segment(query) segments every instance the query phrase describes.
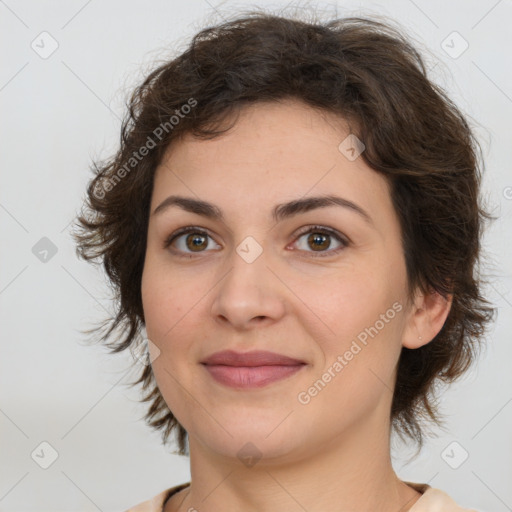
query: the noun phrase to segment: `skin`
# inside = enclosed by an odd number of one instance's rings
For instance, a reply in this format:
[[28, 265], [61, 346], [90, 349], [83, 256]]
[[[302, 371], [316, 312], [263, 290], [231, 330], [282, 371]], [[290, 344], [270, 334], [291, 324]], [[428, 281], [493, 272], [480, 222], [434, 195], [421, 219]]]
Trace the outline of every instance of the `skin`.
[[[407, 302], [407, 279], [399, 224], [385, 178], [368, 167], [361, 158], [351, 161], [337, 148], [350, 132], [342, 118], [315, 110], [295, 99], [245, 106], [232, 131], [207, 142], [187, 135], [169, 147], [155, 175], [151, 212], [171, 194], [209, 201], [224, 211], [224, 221], [214, 220], [174, 207], [150, 216], [142, 288], [147, 335], [160, 352], [152, 364], [156, 381], [166, 403], [190, 436], [191, 486], [170, 498], [164, 512], [194, 510], [209, 512], [223, 510], [336, 512], [340, 511], [407, 512], [421, 495], [397, 477], [390, 462], [389, 419], [397, 363], [402, 346], [414, 349], [430, 341], [440, 331], [452, 304], [438, 295], [417, 295]], [[215, 382], [200, 363], [205, 357], [226, 348], [239, 351], [268, 350], [303, 360], [308, 364], [295, 375], [256, 390], [236, 390]], [[308, 404], [301, 404], [297, 398], [327, 371], [364, 329], [374, 325], [397, 301], [403, 308], [348, 362]], [[336, 194], [357, 204], [369, 214], [372, 224], [350, 209], [334, 206], [312, 210], [276, 223], [269, 214], [276, 204], [307, 196]], [[316, 225], [332, 228], [350, 243], [334, 254], [343, 244], [328, 235], [320, 256], [306, 234], [297, 235], [300, 228]], [[208, 230], [211, 236], [197, 253], [185, 234], [164, 249], [165, 238], [186, 225]], [[235, 249], [249, 235], [263, 248], [259, 257], [249, 264]], [[251, 468], [244, 464], [236, 453], [250, 441], [262, 458]]]

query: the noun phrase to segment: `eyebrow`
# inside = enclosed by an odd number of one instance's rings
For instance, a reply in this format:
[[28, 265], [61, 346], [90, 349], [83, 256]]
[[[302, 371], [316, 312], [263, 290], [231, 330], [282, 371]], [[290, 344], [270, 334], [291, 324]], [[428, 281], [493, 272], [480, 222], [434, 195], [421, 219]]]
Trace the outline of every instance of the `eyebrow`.
[[[355, 203], [347, 199], [333, 195], [326, 195], [303, 198], [276, 205], [272, 211], [272, 217], [276, 223], [296, 215], [304, 213], [320, 208], [336, 206], [342, 207], [348, 209], [357, 214], [369, 224], [374, 226], [372, 218], [365, 210]], [[156, 215], [160, 214], [172, 206], [176, 206], [185, 211], [197, 214], [213, 220], [225, 221], [222, 210], [215, 205], [206, 201], [177, 195], [171, 195], [158, 205], [151, 215]]]

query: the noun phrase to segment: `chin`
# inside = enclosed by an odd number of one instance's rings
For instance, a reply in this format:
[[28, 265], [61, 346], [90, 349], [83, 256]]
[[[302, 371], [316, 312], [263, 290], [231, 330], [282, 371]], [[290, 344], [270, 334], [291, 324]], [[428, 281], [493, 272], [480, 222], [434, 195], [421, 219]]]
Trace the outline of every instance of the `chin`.
[[283, 423], [284, 416], [267, 418], [266, 421], [257, 421], [253, 417], [246, 416], [236, 421], [231, 420], [226, 423], [229, 434], [221, 428], [210, 429], [203, 431], [196, 431], [194, 437], [198, 438], [201, 444], [220, 456], [238, 459], [249, 468], [253, 465], [265, 463], [271, 465], [284, 462], [298, 457], [304, 451], [305, 441], [302, 435], [305, 431], [290, 423], [286, 425], [286, 419]]

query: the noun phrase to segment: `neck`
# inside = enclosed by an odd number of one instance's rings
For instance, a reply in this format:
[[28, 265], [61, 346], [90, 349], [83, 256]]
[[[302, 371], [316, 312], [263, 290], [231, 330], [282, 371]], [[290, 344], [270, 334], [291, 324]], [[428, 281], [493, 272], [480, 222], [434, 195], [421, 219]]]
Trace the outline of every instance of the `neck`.
[[364, 425], [354, 425], [350, 431], [344, 431], [342, 438], [330, 440], [323, 445], [315, 445], [313, 453], [305, 453], [301, 456], [287, 459], [280, 457], [279, 461], [262, 459], [252, 467], [246, 467], [238, 460], [221, 456], [210, 451], [194, 439], [190, 438], [191, 487], [178, 510], [199, 510], [203, 512], [212, 512], [222, 510], [243, 510], [249, 512], [276, 510], [287, 512], [306, 510], [310, 512], [336, 512], [350, 510], [378, 512], [407, 512], [421, 495], [398, 479], [392, 467], [390, 456], [389, 430], [368, 422]]

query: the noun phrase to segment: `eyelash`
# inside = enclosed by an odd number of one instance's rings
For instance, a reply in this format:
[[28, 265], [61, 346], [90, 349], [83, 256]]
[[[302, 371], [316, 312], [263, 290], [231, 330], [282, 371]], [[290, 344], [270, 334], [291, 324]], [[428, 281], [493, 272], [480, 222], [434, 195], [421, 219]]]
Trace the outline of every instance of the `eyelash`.
[[[304, 251], [310, 253], [315, 257], [321, 257], [333, 256], [346, 248], [350, 245], [349, 241], [335, 230], [321, 226], [313, 225], [315, 226], [307, 226], [296, 235], [296, 240], [306, 234], [313, 233], [327, 235], [333, 237], [343, 245], [337, 249], [317, 252], [313, 251]], [[192, 226], [188, 226], [177, 230], [166, 239], [164, 243], [164, 249], [168, 249], [175, 240], [181, 236], [186, 234], [193, 233], [212, 238], [207, 231], [201, 228]], [[174, 253], [180, 256], [186, 257], [178, 251], [170, 249]], [[193, 253], [185, 253], [188, 257], [193, 258]], [[206, 251], [201, 251], [195, 254], [199, 254]]]

